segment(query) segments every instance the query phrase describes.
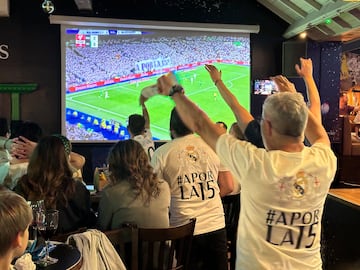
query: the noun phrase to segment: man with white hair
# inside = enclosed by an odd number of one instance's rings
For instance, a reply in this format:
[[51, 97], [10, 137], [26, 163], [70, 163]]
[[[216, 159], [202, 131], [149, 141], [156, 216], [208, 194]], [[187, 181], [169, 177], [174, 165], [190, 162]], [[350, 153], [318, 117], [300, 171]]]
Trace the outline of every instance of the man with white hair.
[[[242, 189], [241, 208], [238, 231], [236, 269], [322, 269], [322, 264], [320, 250], [321, 222], [325, 200], [336, 170], [336, 158], [330, 147], [330, 142], [327, 134], [321, 123], [321, 116], [312, 113], [307, 107], [301, 94], [294, 93], [295, 87], [283, 75], [272, 78], [277, 84], [282, 92], [271, 95], [264, 101], [261, 124], [261, 133], [265, 148], [258, 148], [249, 142], [237, 140], [215, 124], [209, 118], [199, 107], [185, 96], [184, 91], [180, 85], [175, 85], [167, 77], [163, 76], [158, 79], [158, 88], [160, 94], [171, 96], [176, 104], [177, 111], [186, 125], [201, 136], [217, 154], [224, 165], [228, 167], [233, 174], [240, 182]], [[305, 134], [312, 146], [306, 147], [303, 142]]]

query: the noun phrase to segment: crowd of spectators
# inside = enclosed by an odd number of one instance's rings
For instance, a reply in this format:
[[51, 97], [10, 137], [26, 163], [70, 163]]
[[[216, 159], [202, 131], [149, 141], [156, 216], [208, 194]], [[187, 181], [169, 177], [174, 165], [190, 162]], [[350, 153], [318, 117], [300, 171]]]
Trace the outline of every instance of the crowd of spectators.
[[66, 125], [66, 133], [69, 140], [78, 140], [79, 138], [83, 138], [84, 140], [88, 140], [90, 141], [95, 140], [99, 141], [100, 140], [107, 140], [101, 132], [89, 131], [75, 124], [71, 124], [67, 122]]
[[[173, 67], [211, 60], [218, 60], [234, 62], [239, 61], [245, 64], [250, 64], [250, 41], [248, 37], [230, 36], [189, 35], [183, 36], [146, 36], [116, 39], [112, 36], [103, 36], [99, 37], [99, 45], [97, 48], [89, 47], [76, 47], [75, 44], [69, 43], [66, 49], [66, 88], [77, 85], [111, 79], [137, 73], [151, 71], [168, 67]], [[146, 64], [147, 63], [160, 63], [156, 65]]]

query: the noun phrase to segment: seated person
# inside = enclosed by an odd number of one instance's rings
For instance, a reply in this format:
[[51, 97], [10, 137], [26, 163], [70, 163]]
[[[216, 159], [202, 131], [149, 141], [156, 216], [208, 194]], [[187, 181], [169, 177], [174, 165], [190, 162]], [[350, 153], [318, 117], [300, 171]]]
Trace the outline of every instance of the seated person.
[[6, 145], [9, 139], [10, 135], [9, 129], [8, 122], [6, 118], [0, 118], [0, 137], [2, 140], [0, 151], [0, 184], [4, 183], [4, 181], [9, 172], [10, 162], [11, 157], [7, 148]]
[[[12, 149], [13, 156], [18, 156], [18, 163], [20, 162], [24, 163], [25, 169], [23, 167], [23, 172], [21, 175], [20, 172], [16, 175], [13, 172], [13, 179], [15, 179], [15, 176], [21, 176], [26, 173], [28, 162], [28, 160], [35, 148], [39, 139], [33, 140], [28, 139], [26, 136], [20, 136], [17, 138], [13, 139], [13, 151]], [[57, 136], [63, 140], [64, 144], [70, 151], [69, 158], [69, 162], [71, 170], [72, 170], [74, 179], [82, 180], [82, 169], [85, 163], [85, 157], [79, 154], [72, 151], [72, 147], [71, 142], [64, 136], [59, 134], [55, 136]]]
[[52, 135], [59, 137], [62, 141], [65, 147], [65, 151], [69, 156], [69, 161], [70, 169], [72, 170], [73, 174], [73, 178], [77, 180], [83, 181], [82, 176], [82, 169], [85, 163], [85, 157], [79, 154], [72, 151], [72, 145], [68, 138], [60, 134]]
[[161, 179], [159, 179], [153, 171], [146, 153], [140, 143], [134, 140], [126, 140], [124, 141], [119, 141], [111, 150], [108, 157], [109, 169], [109, 176], [110, 184], [106, 186], [102, 192], [102, 196], [100, 200], [98, 212], [98, 227], [102, 230], [108, 230], [120, 228], [123, 223], [134, 223], [141, 227], [163, 228], [169, 226], [170, 189], [168, 183]]
[[[0, 228], [1, 232], [0, 243], [0, 269], [14, 269], [11, 264], [13, 260], [21, 256], [24, 252], [28, 244], [28, 240], [29, 234], [28, 229], [33, 219], [31, 208], [22, 197], [11, 191], [0, 189]], [[30, 255], [24, 257], [26, 258], [29, 266], [28, 268], [20, 268], [24, 270], [34, 270], [35, 266], [31, 259]]]
[[[10, 189], [13, 189], [16, 185], [17, 181], [25, 174], [26, 174], [29, 160], [27, 156], [22, 156], [22, 150], [19, 148], [17, 153], [17, 145], [18, 144], [14, 143], [12, 147], [12, 158], [10, 162], [10, 167], [8, 176], [7, 176], [4, 184]], [[14, 132], [12, 135], [13, 138], [17, 138], [20, 136], [22, 136], [35, 143], [39, 141], [43, 133], [41, 127], [37, 123], [29, 121], [23, 121]], [[14, 139], [16, 143], [16, 141], [19, 139]]]
[[27, 173], [18, 182], [14, 190], [21, 195], [27, 200], [44, 200], [46, 209], [55, 209], [59, 210], [59, 220], [58, 233], [64, 233], [74, 231], [82, 227], [91, 227], [95, 222], [95, 217], [90, 208], [90, 193], [82, 182], [74, 180], [72, 171], [69, 165], [69, 159], [70, 149], [59, 136], [45, 136], [39, 141], [30, 157]]
[[133, 114], [129, 116], [128, 121], [128, 125], [127, 129], [130, 135], [131, 139], [135, 140], [141, 144], [148, 156], [150, 160], [155, 150], [155, 146], [150, 128], [150, 117], [145, 104], [146, 99], [141, 94], [139, 103], [142, 107], [142, 115], [137, 114]]
[[342, 92], [341, 94], [340, 92], [339, 105], [339, 115], [347, 115], [354, 114], [360, 110], [360, 106], [352, 106], [348, 104], [348, 96], [347, 92]]

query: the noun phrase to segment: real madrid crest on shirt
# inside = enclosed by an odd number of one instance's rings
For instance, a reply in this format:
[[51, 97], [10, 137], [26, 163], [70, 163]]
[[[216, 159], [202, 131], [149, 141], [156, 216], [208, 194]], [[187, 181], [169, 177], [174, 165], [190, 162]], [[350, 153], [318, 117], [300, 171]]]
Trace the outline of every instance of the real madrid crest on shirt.
[[293, 188], [293, 196], [297, 198], [303, 197], [307, 188], [307, 182], [308, 182], [304, 172], [299, 172], [296, 174], [296, 178], [294, 179]]
[[186, 154], [190, 161], [192, 162], [196, 162], [198, 160], [199, 156], [198, 152], [196, 151], [194, 146], [187, 146], [186, 149], [187, 153]]
[[314, 190], [320, 186], [320, 183], [318, 179], [312, 175], [307, 173], [303, 171], [300, 171], [296, 173], [295, 177], [289, 178], [285, 177], [279, 181], [279, 188], [283, 195], [282, 194], [283, 199], [288, 199], [290, 198], [300, 200], [305, 196], [308, 196], [312, 194]]

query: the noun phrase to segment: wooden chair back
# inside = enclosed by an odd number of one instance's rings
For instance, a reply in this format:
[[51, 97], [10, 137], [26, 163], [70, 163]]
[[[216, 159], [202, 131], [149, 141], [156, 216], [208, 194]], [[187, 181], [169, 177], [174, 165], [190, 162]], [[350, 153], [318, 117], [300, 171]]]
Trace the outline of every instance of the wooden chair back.
[[139, 269], [144, 270], [152, 270], [156, 269], [160, 270], [170, 270], [180, 269], [187, 270], [188, 268], [191, 251], [192, 242], [196, 219], [191, 219], [190, 222], [182, 226], [166, 228], [138, 228]]
[[114, 247], [117, 251], [124, 263], [127, 269], [132, 270], [138, 270], [138, 230], [136, 225], [130, 224], [132, 225], [126, 224], [124, 227], [117, 229], [106, 231], [104, 233], [108, 238]]

